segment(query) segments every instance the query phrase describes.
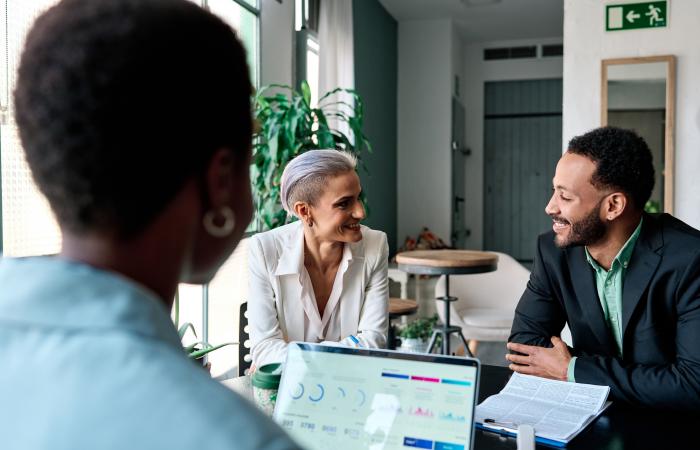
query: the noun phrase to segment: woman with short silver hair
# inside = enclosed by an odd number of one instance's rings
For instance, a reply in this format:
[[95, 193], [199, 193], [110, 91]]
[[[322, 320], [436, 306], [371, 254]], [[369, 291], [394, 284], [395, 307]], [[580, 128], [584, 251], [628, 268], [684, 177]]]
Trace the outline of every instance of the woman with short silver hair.
[[312, 150], [299, 155], [286, 166], [281, 179], [281, 198], [284, 209], [300, 220], [254, 236], [249, 245], [249, 317], [253, 364], [257, 366], [285, 360], [288, 341], [337, 342], [343, 345], [376, 348], [385, 347], [388, 322], [388, 245], [385, 233], [373, 230], [359, 224], [366, 216], [360, 197], [360, 179], [355, 171], [356, 159], [349, 153], [333, 150]]

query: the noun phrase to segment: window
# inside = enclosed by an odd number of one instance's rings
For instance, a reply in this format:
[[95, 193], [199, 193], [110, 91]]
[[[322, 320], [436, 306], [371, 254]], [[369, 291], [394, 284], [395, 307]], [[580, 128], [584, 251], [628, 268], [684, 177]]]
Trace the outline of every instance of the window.
[[251, 71], [251, 78], [256, 87], [259, 83], [259, 13], [259, 9], [257, 5], [258, 0], [203, 0], [207, 9], [221, 18], [235, 30], [242, 41], [248, 53], [248, 64]]
[[320, 47], [317, 33], [318, 27], [318, 18], [319, 4], [318, 0], [295, 0], [295, 21], [296, 43], [296, 87], [299, 89], [303, 80], [307, 81], [311, 92], [312, 108], [318, 102], [319, 86], [319, 57]]
[[[238, 341], [239, 305], [247, 299], [247, 242], [243, 240], [209, 285], [205, 287], [182, 284], [180, 288], [180, 323], [191, 322], [197, 331], [197, 339], [189, 333], [184, 342], [190, 344], [198, 340], [208, 342], [214, 345]], [[254, 85], [259, 87], [259, 25], [260, 17], [259, 0], [202, 0], [202, 6], [226, 21], [237, 33], [248, 53], [248, 63]], [[236, 344], [219, 349], [207, 356], [212, 365], [211, 374], [225, 378], [236, 375], [238, 348]]]
[[[0, 232], [2, 239], [0, 250], [7, 256], [23, 256], [58, 253], [61, 244], [60, 233], [47, 202], [37, 190], [25, 161], [13, 115], [11, 97], [16, 81], [16, 71], [25, 37], [35, 18], [59, 0], [0, 0], [0, 40], [0, 96], [1, 204], [2, 225]], [[199, 340], [209, 341], [215, 344], [238, 341], [238, 310], [247, 290], [245, 246], [243, 242], [208, 287], [180, 285], [180, 322], [191, 322], [196, 328]], [[254, 85], [259, 85], [259, 0], [190, 0], [220, 17], [236, 30], [248, 52], [248, 63]], [[211, 354], [212, 374], [217, 375], [232, 369], [236, 365], [238, 348], [230, 345]]]
[[2, 4], [4, 16], [0, 22], [2, 27], [1, 34], [2, 43], [0, 51], [2, 68], [0, 79], [0, 105], [2, 109], [2, 120], [0, 127], [1, 168], [0, 172], [2, 195], [2, 252], [9, 256], [21, 256], [56, 253], [60, 248], [60, 233], [46, 200], [37, 190], [25, 160], [13, 114], [12, 95], [16, 81], [16, 73], [26, 34], [34, 20], [38, 15], [57, 2], [57, 0], [5, 0]]
[[319, 51], [320, 49], [317, 38], [310, 34], [306, 36], [306, 74], [305, 78], [309, 85], [311, 91], [312, 107], [316, 105], [319, 99]]

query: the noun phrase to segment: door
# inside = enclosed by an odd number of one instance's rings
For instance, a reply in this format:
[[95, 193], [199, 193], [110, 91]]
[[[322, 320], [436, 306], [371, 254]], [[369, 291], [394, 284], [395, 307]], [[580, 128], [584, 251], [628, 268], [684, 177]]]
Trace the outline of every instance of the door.
[[452, 179], [451, 194], [452, 198], [451, 211], [451, 245], [456, 248], [465, 248], [465, 240], [469, 233], [465, 224], [465, 209], [464, 204], [466, 191], [465, 180], [465, 171], [466, 157], [469, 151], [464, 147], [465, 121], [465, 111], [464, 107], [456, 97], [452, 98], [452, 137], [451, 141], [452, 163]]
[[552, 180], [556, 164], [561, 155], [562, 145], [562, 79], [518, 81], [491, 82], [485, 83], [484, 158], [484, 249], [507, 253], [526, 265], [532, 264], [537, 236], [551, 228], [551, 221], [543, 210], [551, 194]]

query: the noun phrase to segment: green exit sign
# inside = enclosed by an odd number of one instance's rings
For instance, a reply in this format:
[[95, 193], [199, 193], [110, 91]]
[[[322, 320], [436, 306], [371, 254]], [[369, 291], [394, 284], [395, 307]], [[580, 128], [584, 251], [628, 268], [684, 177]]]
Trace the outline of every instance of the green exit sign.
[[667, 0], [650, 2], [608, 5], [606, 8], [606, 31], [613, 31], [646, 28], [651, 28], [666, 27], [668, 21], [667, 10]]

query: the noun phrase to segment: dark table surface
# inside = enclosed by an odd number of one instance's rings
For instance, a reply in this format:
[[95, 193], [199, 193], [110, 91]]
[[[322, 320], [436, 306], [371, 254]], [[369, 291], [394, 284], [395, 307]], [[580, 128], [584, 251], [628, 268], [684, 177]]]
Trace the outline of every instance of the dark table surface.
[[[614, 401], [612, 405], [595, 421], [568, 444], [567, 449], [615, 450], [632, 449], [650, 449], [669, 450], [682, 448], [693, 449], [700, 449], [700, 411], [695, 413], [651, 410], [633, 408]], [[479, 394], [479, 402], [499, 392], [506, 384], [512, 373], [507, 367], [482, 366]], [[498, 434], [477, 429], [475, 433], [475, 450], [496, 449], [516, 449], [516, 438], [505, 437]], [[545, 449], [552, 448], [538, 444], [537, 448]]]

